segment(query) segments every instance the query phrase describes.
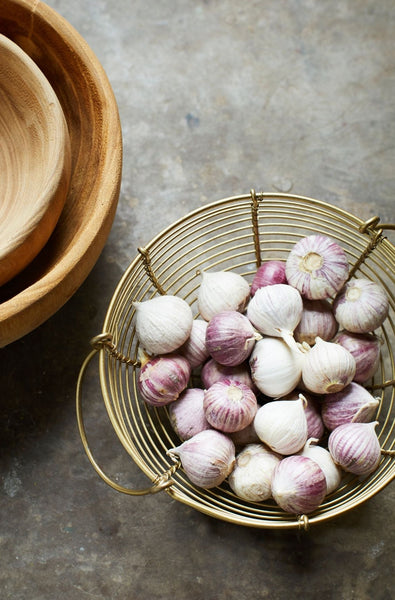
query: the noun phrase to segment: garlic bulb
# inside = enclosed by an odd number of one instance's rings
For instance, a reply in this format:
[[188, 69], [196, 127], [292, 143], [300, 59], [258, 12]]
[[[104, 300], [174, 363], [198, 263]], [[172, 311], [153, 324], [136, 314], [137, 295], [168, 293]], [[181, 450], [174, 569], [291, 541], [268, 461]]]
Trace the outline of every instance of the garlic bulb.
[[342, 424], [352, 422], [370, 422], [373, 418], [376, 412], [380, 402], [379, 398], [375, 398], [364, 388], [355, 382], [352, 382], [339, 392], [327, 395], [323, 398], [321, 411], [323, 421], [328, 430], [331, 431]]
[[207, 272], [203, 270], [202, 275], [202, 280], [198, 292], [198, 309], [202, 318], [208, 321], [217, 313], [226, 310], [235, 310], [243, 313], [250, 296], [250, 288], [248, 282], [240, 274], [230, 271]]
[[342, 472], [339, 466], [335, 464], [328, 450], [320, 446], [316, 445], [317, 439], [313, 438], [309, 438], [300, 454], [301, 456], [305, 456], [315, 461], [322, 469], [325, 475], [327, 487], [327, 494], [329, 494], [338, 488], [341, 481]]
[[271, 497], [271, 483], [274, 470], [280, 461], [280, 457], [260, 444], [248, 444], [236, 457], [236, 464], [228, 480], [230, 487], [237, 496], [245, 500], [255, 502], [261, 502]]
[[205, 389], [209, 388], [214, 383], [221, 380], [226, 379], [243, 383], [252, 389], [255, 393], [257, 389], [252, 380], [249, 368], [248, 363], [243, 363], [239, 365], [232, 367], [221, 365], [213, 359], [209, 359], [203, 366], [201, 372], [201, 379]]
[[212, 317], [208, 324], [206, 334], [206, 348], [213, 359], [220, 364], [227, 366], [237, 366], [244, 362], [250, 355], [257, 339], [261, 339], [262, 336], [256, 332], [247, 317], [239, 312], [230, 310], [218, 313]]
[[167, 454], [172, 457], [179, 457], [183, 468], [191, 482], [200, 487], [207, 489], [220, 485], [231, 472], [235, 464], [235, 446], [228, 436], [218, 431], [213, 429], [202, 431], [180, 445], [167, 451]]
[[295, 400], [275, 400], [267, 403], [260, 407], [256, 414], [254, 421], [254, 427], [259, 439], [276, 452], [283, 455], [290, 455], [296, 453], [303, 447], [307, 440], [307, 421], [305, 413], [305, 401], [302, 396]]
[[302, 353], [291, 349], [283, 339], [268, 337], [256, 342], [249, 361], [252, 379], [258, 389], [266, 395], [273, 398], [284, 396], [294, 390], [300, 379], [302, 371], [302, 365], [305, 357]]
[[275, 284], [287, 284], [285, 273], [285, 262], [277, 260], [270, 260], [263, 263], [257, 270], [252, 282], [250, 292], [251, 296], [253, 296], [259, 288]]
[[317, 336], [326, 341], [331, 340], [336, 333], [338, 328], [338, 324], [333, 314], [331, 304], [326, 300], [313, 300], [303, 299], [303, 309], [300, 320], [294, 332], [295, 340], [300, 343], [305, 342], [311, 346], [314, 345]]
[[347, 257], [343, 249], [329, 237], [321, 235], [310, 235], [298, 241], [289, 253], [286, 263], [286, 275], [288, 283], [298, 289], [302, 296], [309, 299], [322, 299], [334, 297], [344, 284], [348, 277], [349, 269]]
[[328, 449], [335, 463], [345, 470], [357, 475], [370, 475], [377, 467], [381, 458], [381, 451], [379, 441], [374, 429], [379, 422], [372, 422], [370, 423], [347, 423], [336, 428], [330, 435], [328, 441]]
[[306, 354], [303, 362], [302, 375], [303, 382], [307, 389], [314, 393], [321, 394], [333, 393], [339, 391], [351, 382], [355, 374], [356, 366], [354, 357], [344, 348], [337, 344], [316, 338], [316, 343]]
[[380, 349], [382, 341], [377, 335], [368, 333], [362, 334], [353, 333], [343, 330], [336, 335], [333, 341], [341, 345], [349, 351], [354, 357], [356, 364], [356, 371], [353, 380], [359, 383], [364, 383], [374, 375], [378, 368], [380, 360]]
[[253, 444], [260, 443], [260, 440], [255, 430], [254, 421], [253, 421], [248, 425], [239, 431], [235, 432], [230, 432], [229, 435], [236, 447], [240, 447], [245, 446], [249, 444]]
[[341, 327], [352, 333], [365, 333], [373, 331], [382, 325], [388, 315], [389, 309], [389, 300], [384, 288], [380, 285], [369, 280], [361, 278], [362, 279], [353, 279], [348, 282], [334, 300], [333, 308], [335, 317]]
[[178, 399], [170, 404], [168, 408], [170, 422], [174, 430], [181, 439], [185, 440], [189, 439], [201, 431], [212, 428], [205, 417], [203, 405], [204, 391], [198, 388], [186, 388], [180, 395]]
[[295, 514], [307, 514], [317, 509], [324, 499], [327, 491], [325, 474], [317, 462], [306, 456], [295, 455], [284, 458], [277, 466], [274, 471], [272, 482], [272, 496], [276, 502], [284, 511]]
[[136, 312], [135, 319], [136, 333], [140, 343], [148, 353], [154, 355], [171, 353], [180, 347], [188, 338], [192, 329], [193, 317], [191, 309], [187, 302], [180, 297], [169, 295], [162, 295], [143, 302], [133, 302]]
[[192, 325], [190, 335], [184, 344], [179, 348], [178, 352], [184, 356], [188, 361], [193, 369], [201, 366], [206, 361], [209, 356], [205, 341], [208, 322], [201, 319], [194, 319]]
[[255, 395], [249, 387], [239, 382], [234, 382], [225, 379], [214, 384], [204, 392], [203, 406], [205, 414], [207, 420], [214, 428], [224, 432], [233, 432], [242, 430], [253, 421], [258, 408], [257, 401]]
[[307, 438], [315, 438], [319, 440], [323, 437], [325, 428], [321, 415], [320, 402], [315, 398], [305, 392], [301, 394], [298, 389], [282, 398], [284, 400], [296, 400], [300, 397], [304, 403], [304, 406], [307, 423]]
[[166, 356], [154, 357], [143, 365], [140, 370], [137, 381], [138, 388], [144, 400], [149, 404], [155, 406], [163, 406], [178, 399], [180, 394], [187, 386], [191, 372], [191, 368], [188, 362], [184, 357], [177, 355], [164, 355]]
[[295, 288], [285, 284], [276, 284], [258, 289], [253, 297], [250, 301], [247, 308], [247, 317], [259, 332], [269, 336], [282, 337], [287, 343], [294, 344], [293, 336], [293, 332], [300, 320], [302, 314], [303, 306], [301, 295]]

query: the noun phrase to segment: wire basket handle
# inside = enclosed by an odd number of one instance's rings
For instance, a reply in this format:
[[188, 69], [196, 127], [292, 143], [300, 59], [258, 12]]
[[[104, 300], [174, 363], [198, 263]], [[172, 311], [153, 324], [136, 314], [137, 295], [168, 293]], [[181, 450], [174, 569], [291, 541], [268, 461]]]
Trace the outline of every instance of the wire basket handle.
[[106, 334], [102, 334], [95, 337], [91, 342], [94, 348], [85, 359], [81, 367], [77, 381], [76, 394], [76, 405], [77, 421], [80, 435], [83, 446], [88, 458], [96, 472], [101, 477], [104, 482], [117, 491], [129, 495], [136, 496], [140, 496], [157, 493], [173, 485], [172, 476], [179, 467], [180, 461], [173, 465], [166, 471], [155, 478], [152, 485], [146, 488], [137, 490], [132, 489], [122, 486], [115, 482], [106, 475], [94, 458], [88, 443], [83, 417], [82, 402], [82, 382], [88, 366], [97, 353], [109, 347], [111, 353], [111, 338]]

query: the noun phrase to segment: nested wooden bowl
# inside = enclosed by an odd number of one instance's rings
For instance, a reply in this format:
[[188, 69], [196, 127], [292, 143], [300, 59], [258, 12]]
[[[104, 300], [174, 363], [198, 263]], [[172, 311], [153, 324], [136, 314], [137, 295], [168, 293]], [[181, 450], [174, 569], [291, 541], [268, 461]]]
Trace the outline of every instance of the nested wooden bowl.
[[0, 96], [1, 100], [0, 131], [0, 285], [4, 284], [22, 270], [38, 253], [48, 240], [57, 222], [66, 200], [71, 170], [71, 151], [67, 124], [57, 96], [46, 78], [31, 58], [14, 42], [0, 34]]
[[65, 204], [57, 224], [47, 243], [37, 256], [22, 272], [0, 288], [0, 348], [24, 336], [48, 319], [72, 296], [85, 279], [99, 257], [111, 228], [117, 205], [121, 180], [122, 148], [121, 130], [117, 105], [106, 73], [87, 43], [67, 21], [44, 3], [27, 0], [3, 0], [0, 4], [0, 31], [15, 43], [31, 57], [49, 81], [59, 100], [68, 126], [71, 149], [71, 177]]

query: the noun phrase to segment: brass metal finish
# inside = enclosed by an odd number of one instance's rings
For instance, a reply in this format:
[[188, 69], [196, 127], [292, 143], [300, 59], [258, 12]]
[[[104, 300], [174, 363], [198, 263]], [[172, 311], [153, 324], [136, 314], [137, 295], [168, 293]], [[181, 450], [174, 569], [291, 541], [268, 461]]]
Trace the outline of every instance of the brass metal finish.
[[[232, 523], [261, 528], [292, 529], [307, 529], [314, 524], [328, 520], [359, 505], [383, 489], [395, 476], [395, 392], [394, 388], [395, 368], [393, 345], [395, 334], [395, 247], [383, 234], [384, 229], [394, 229], [393, 224], [381, 224], [378, 216], [365, 222], [339, 208], [314, 199], [288, 194], [257, 193], [252, 189], [249, 194], [231, 197], [203, 206], [180, 219], [150, 241], [145, 248], [141, 248], [119, 283], [109, 305], [101, 334], [92, 340], [94, 348], [83, 364], [77, 386], [77, 416], [83, 445], [94, 468], [104, 481], [116, 490], [133, 495], [158, 492], [163, 489], [173, 498], [209, 515]], [[137, 386], [139, 348], [135, 328], [135, 309], [132, 302], [140, 302], [164, 293], [178, 295], [189, 303], [194, 314], [198, 315], [197, 296], [202, 271], [234, 270], [251, 282], [258, 266], [268, 260], [275, 259], [285, 261], [290, 250], [299, 239], [310, 234], [327, 235], [339, 243], [347, 254], [353, 276], [367, 278], [382, 285], [390, 298], [390, 314], [378, 332], [383, 341], [379, 369], [366, 388], [377, 391], [380, 402], [375, 420], [379, 423], [376, 429], [382, 450], [382, 459], [376, 471], [366, 478], [345, 475], [339, 489], [327, 496], [321, 506], [309, 516], [284, 513], [272, 500], [254, 504], [237, 498], [226, 483], [212, 490], [205, 490], [191, 484], [178, 461], [174, 464], [170, 450], [181, 442], [171, 427], [166, 407], [152, 409], [140, 399]], [[82, 416], [81, 383], [88, 364], [96, 354], [99, 358], [99, 372], [102, 395], [111, 422], [120, 442], [138, 467], [151, 480], [151, 486], [136, 492], [118, 485], [105, 475], [94, 459], [88, 445]]]

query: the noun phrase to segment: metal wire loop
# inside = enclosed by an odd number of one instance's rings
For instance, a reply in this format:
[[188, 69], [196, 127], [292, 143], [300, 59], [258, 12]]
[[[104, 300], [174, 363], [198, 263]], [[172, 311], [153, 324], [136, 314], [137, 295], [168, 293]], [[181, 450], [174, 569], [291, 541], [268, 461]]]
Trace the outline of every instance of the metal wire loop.
[[108, 333], [101, 333], [91, 339], [91, 345], [97, 350], [105, 349], [112, 356], [117, 360], [130, 366], [136, 367], [140, 366], [140, 362], [134, 360], [118, 351], [114, 343], [112, 334]]
[[303, 514], [304, 515], [302, 515], [298, 517], [298, 521], [299, 529], [303, 529], [306, 531], [308, 531], [310, 525], [309, 520], [307, 516]]

